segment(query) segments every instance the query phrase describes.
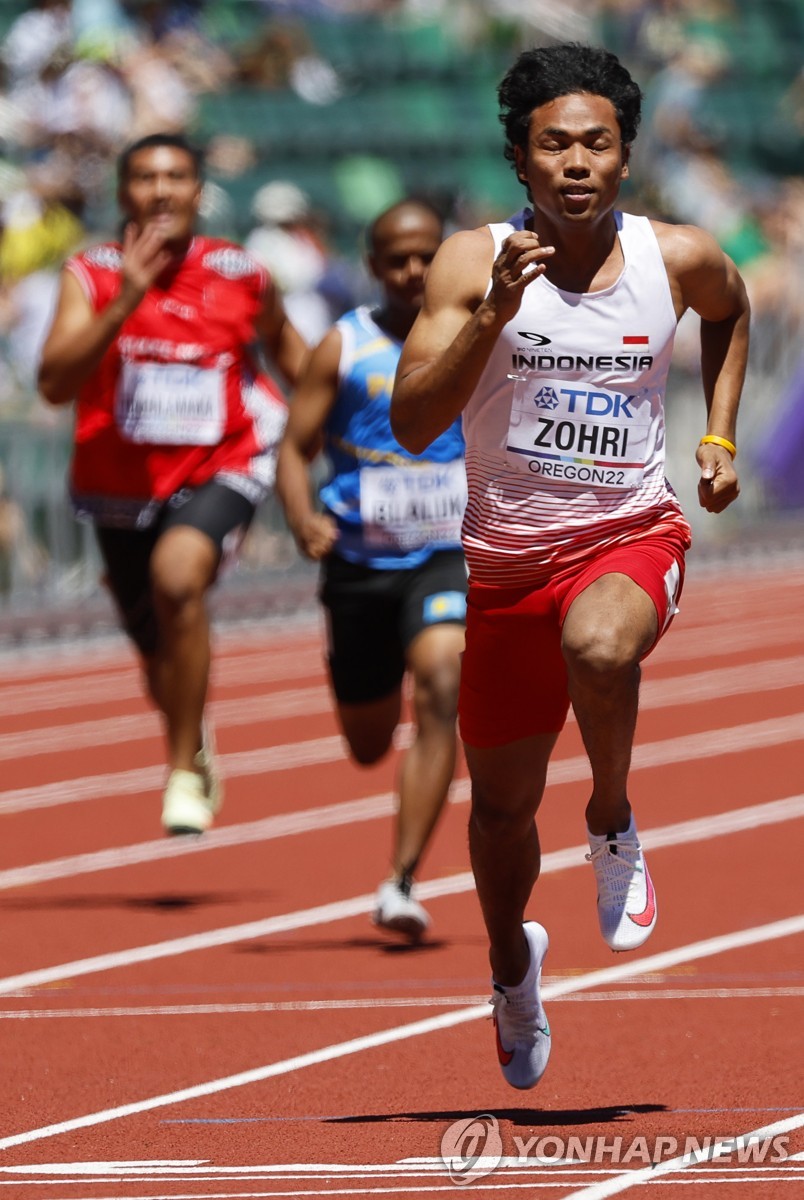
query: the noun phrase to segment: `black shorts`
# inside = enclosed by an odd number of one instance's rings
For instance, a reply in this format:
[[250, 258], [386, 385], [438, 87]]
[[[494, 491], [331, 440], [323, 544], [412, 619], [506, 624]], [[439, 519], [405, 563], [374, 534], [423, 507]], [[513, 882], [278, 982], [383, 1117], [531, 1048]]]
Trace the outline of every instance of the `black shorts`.
[[255, 513], [255, 506], [242, 495], [213, 480], [197, 488], [185, 488], [170, 497], [152, 525], [144, 530], [96, 526], [96, 534], [106, 573], [106, 581], [116, 603], [124, 630], [144, 656], [156, 651], [158, 634], [150, 580], [150, 559], [156, 543], [167, 530], [179, 526], [189, 526], [207, 534], [220, 550], [220, 560], [236, 553]]
[[349, 562], [332, 554], [323, 562], [319, 595], [327, 616], [328, 661], [334, 694], [341, 703], [366, 703], [387, 696], [399, 686], [405, 673], [407, 648], [419, 633], [435, 624], [450, 623], [465, 624], [467, 575], [463, 553], [459, 550], [436, 551], [425, 563], [413, 569], [381, 570]]

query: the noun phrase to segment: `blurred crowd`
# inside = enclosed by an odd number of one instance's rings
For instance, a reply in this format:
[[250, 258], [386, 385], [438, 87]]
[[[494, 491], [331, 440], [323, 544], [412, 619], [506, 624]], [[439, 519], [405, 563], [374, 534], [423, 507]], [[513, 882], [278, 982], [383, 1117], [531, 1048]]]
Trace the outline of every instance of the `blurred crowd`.
[[[0, 51], [0, 343], [6, 367], [0, 387], [0, 413], [33, 403], [36, 356], [56, 293], [59, 267], [68, 254], [88, 239], [114, 236], [117, 222], [113, 163], [124, 144], [155, 131], [192, 132], [199, 96], [246, 84], [266, 89], [290, 87], [312, 103], [328, 102], [339, 93], [336, 72], [314, 53], [297, 25], [286, 26], [270, 14], [276, 6], [265, 3], [265, 35], [234, 53], [215, 40], [203, 21], [206, 0], [34, 0], [12, 23]], [[277, 181], [253, 197], [254, 236], [248, 242], [287, 288], [311, 305], [310, 327], [316, 335], [352, 301], [344, 271], [330, 268], [324, 242], [324, 221], [312, 211], [308, 197], [290, 181]], [[253, 150], [240, 139], [221, 139], [208, 147], [211, 166], [233, 176], [253, 164]], [[227, 233], [227, 197], [219, 185], [208, 184], [203, 211], [209, 233]]]
[[[332, 105], [353, 85], [326, 56], [326, 40], [310, 38], [305, 21], [368, 19], [438, 24], [440, 36], [454, 39], [455, 55], [487, 45], [511, 59], [524, 46], [557, 37], [600, 41], [619, 53], [646, 91], [645, 114], [632, 165], [633, 184], [624, 195], [628, 207], [676, 222], [691, 222], [708, 228], [742, 269], [751, 290], [757, 351], [777, 363], [779, 342], [799, 344], [804, 320], [804, 179], [758, 162], [735, 162], [728, 119], [713, 120], [711, 103], [723, 81], [754, 69], [748, 17], [760, 0], [534, 0], [247, 0], [121, 0], [29, 0], [10, 24], [0, 50], [0, 359], [0, 418], [21, 416], [40, 423], [60, 419], [36, 401], [34, 382], [38, 349], [52, 310], [61, 263], [79, 244], [116, 235], [114, 160], [125, 143], [157, 130], [194, 132], [201, 99], [249, 87], [267, 97], [287, 90], [310, 106]], [[294, 179], [277, 177], [249, 136], [211, 137], [205, 148], [213, 177], [204, 194], [205, 232], [224, 235], [248, 225], [245, 244], [270, 268], [311, 342], [349, 306], [368, 298], [369, 283], [361, 267], [359, 245], [348, 261], [329, 244], [330, 215]], [[780, 92], [781, 62], [802, 61], [804, 15], [799, 45], [782, 47], [784, 60], [764, 64], [778, 97], [769, 116], [768, 145], [784, 130], [788, 150], [804, 135], [804, 73], [791, 75]], [[451, 228], [492, 218], [466, 189], [438, 197]], [[225, 180], [255, 177], [255, 163], [261, 172], [235, 222]], [[695, 336], [685, 337], [683, 325], [678, 347], [681, 366], [697, 369]], [[384, 190], [378, 184], [376, 210], [398, 197], [388, 192], [405, 184], [394, 178]], [[247, 11], [251, 21], [249, 37], [238, 37], [237, 21]], [[365, 175], [358, 189], [370, 208], [372, 183]], [[744, 52], [734, 57], [742, 32]], [[508, 170], [500, 152], [499, 172]]]

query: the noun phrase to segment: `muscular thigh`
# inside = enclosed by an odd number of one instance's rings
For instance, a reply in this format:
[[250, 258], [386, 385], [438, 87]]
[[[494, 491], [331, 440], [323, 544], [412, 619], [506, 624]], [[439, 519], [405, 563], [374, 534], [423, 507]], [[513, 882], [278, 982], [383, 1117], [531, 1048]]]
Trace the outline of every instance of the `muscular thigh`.
[[659, 536], [618, 547], [601, 554], [581, 571], [556, 581], [555, 588], [566, 645], [582, 651], [585, 643], [592, 642], [599, 646], [609, 644], [611, 649], [629, 658], [641, 659], [650, 653], [670, 624], [677, 610], [684, 579], [684, 551], [676, 539]]
[[151, 580], [151, 572], [155, 549], [167, 532], [186, 527], [198, 530], [210, 543], [219, 563], [236, 552], [254, 515], [254, 506], [237, 492], [212, 481], [196, 489], [183, 489], [166, 502], [152, 526], [145, 530], [96, 527], [96, 534], [105, 569], [106, 582], [114, 598], [125, 631], [143, 655], [151, 655], [157, 647], [158, 635]]

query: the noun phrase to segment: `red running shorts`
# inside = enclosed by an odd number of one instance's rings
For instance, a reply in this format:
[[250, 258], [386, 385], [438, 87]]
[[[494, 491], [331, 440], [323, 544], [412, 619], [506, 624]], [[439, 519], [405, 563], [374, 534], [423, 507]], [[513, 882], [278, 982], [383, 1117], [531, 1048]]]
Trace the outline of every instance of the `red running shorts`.
[[627, 575], [650, 596], [656, 608], [660, 638], [675, 615], [684, 577], [684, 542], [672, 533], [611, 548], [576, 568], [559, 572], [550, 582], [537, 588], [500, 589], [470, 585], [467, 603], [466, 650], [463, 656], [459, 705], [459, 721], [462, 740], [471, 747], [486, 748], [500, 746], [530, 736], [561, 731], [570, 705], [566, 669], [561, 649], [561, 631], [566, 614], [575, 598], [599, 577], [612, 572]]

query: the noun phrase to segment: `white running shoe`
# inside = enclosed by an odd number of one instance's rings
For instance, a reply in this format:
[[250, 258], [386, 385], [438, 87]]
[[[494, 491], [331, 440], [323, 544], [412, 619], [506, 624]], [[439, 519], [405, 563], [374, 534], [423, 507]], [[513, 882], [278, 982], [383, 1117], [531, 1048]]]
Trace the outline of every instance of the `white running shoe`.
[[411, 897], [409, 885], [399, 880], [387, 880], [380, 885], [377, 891], [372, 919], [374, 925], [390, 932], [401, 934], [413, 940], [419, 940], [430, 925], [430, 918], [422, 906]]
[[213, 810], [206, 795], [202, 777], [194, 771], [174, 770], [170, 775], [163, 797], [162, 824], [167, 833], [172, 835], [189, 834], [201, 834], [209, 828], [213, 819]]
[[202, 745], [194, 760], [195, 769], [201, 775], [206, 799], [213, 815], [217, 814], [222, 806], [224, 795], [223, 783], [217, 771], [215, 759], [216, 753], [214, 734], [212, 727], [205, 719], [202, 723]]
[[205, 721], [202, 725], [202, 747], [194, 757], [194, 771], [174, 770], [170, 774], [163, 798], [162, 825], [170, 835], [200, 834], [209, 829], [215, 815], [221, 807], [223, 798], [223, 788], [215, 767], [214, 740], [211, 729]]
[[586, 857], [594, 868], [598, 892], [597, 908], [600, 927], [603, 938], [612, 950], [620, 952], [635, 949], [645, 942], [655, 927], [657, 915], [657, 907], [654, 889], [632, 818], [629, 829], [623, 833], [615, 833], [599, 836], [588, 833], [590, 852]]
[[551, 1048], [551, 1032], [540, 998], [541, 970], [549, 942], [546, 930], [537, 922], [526, 922], [523, 927], [530, 947], [530, 964], [524, 980], [516, 987], [503, 987], [491, 979], [494, 992], [492, 999], [497, 1055], [504, 1078], [513, 1087], [524, 1090], [534, 1087], [540, 1080], [547, 1066]]

